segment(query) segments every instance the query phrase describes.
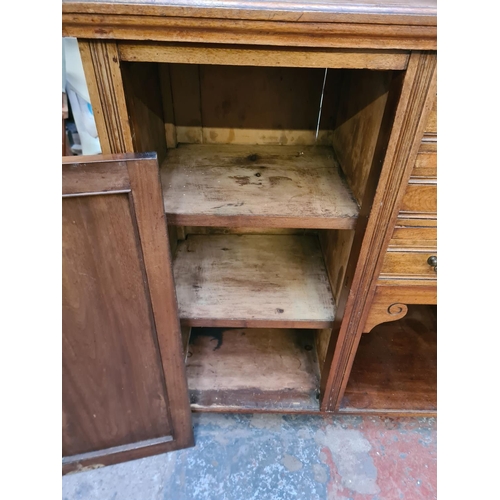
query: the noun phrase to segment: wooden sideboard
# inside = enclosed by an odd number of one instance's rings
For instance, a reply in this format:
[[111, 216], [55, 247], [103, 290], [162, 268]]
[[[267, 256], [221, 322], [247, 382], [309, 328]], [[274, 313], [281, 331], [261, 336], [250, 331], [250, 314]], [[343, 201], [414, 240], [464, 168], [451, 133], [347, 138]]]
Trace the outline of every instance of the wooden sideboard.
[[[174, 369], [156, 363], [151, 380], [162, 373], [166, 393], [162, 400], [168, 414], [168, 444], [158, 445], [158, 431], [136, 432], [132, 421], [123, 425], [123, 437], [79, 449], [75, 444], [65, 459], [65, 471], [188, 446], [193, 436], [186, 431], [185, 399], [188, 395], [192, 411], [213, 411], [317, 413], [342, 411], [396, 414], [435, 414], [435, 405], [422, 404], [401, 394], [390, 408], [383, 403], [345, 406], [345, 392], [362, 337], [379, 324], [403, 317], [408, 304], [436, 303], [436, 246], [436, 3], [431, 0], [360, 2], [355, 5], [345, 0], [301, 2], [132, 0], [128, 2], [63, 1], [63, 36], [77, 36], [104, 157], [103, 168], [140, 160], [142, 153], [155, 154], [164, 197], [143, 217], [167, 228], [164, 239], [170, 249], [169, 271], [146, 269], [143, 280], [155, 314], [156, 281], [177, 304], [162, 321], [161, 339], [153, 326], [150, 355], [186, 361]], [[63, 168], [63, 177], [81, 170], [97, 198], [107, 196], [88, 175], [98, 176], [98, 158], [70, 159]], [[62, 398], [66, 425], [93, 406], [92, 398], [77, 399]], [[79, 387], [97, 380], [67, 362], [63, 375]], [[103, 436], [110, 420], [88, 424], [88, 436]], [[124, 378], [124, 395], [131, 386], [132, 396], [119, 399], [124, 405], [138, 397], [132, 378]], [[134, 359], [133, 331], [128, 330], [122, 354]], [[62, 296], [79, 287], [77, 279], [67, 277]], [[116, 342], [121, 333], [115, 323], [104, 332]], [[99, 258], [114, 268], [120, 263], [104, 251]], [[86, 342], [78, 342], [80, 360], [88, 356]], [[142, 251], [161, 260], [158, 245]], [[126, 244], [148, 244], [134, 233]], [[92, 297], [83, 294], [76, 303], [80, 306]], [[134, 188], [129, 186], [126, 196], [134, 200]], [[76, 242], [79, 229], [71, 228], [72, 239]], [[142, 190], [157, 192], [154, 183]], [[112, 356], [101, 362], [113, 365]], [[381, 383], [374, 372], [373, 384]]]

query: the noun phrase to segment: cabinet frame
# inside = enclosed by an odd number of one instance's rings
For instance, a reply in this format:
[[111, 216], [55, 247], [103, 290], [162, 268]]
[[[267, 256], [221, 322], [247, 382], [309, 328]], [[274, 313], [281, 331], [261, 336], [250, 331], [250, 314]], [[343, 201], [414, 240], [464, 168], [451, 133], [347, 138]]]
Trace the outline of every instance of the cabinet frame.
[[[432, 50], [407, 50], [409, 55], [405, 68], [395, 80], [391, 100], [388, 104], [383, 132], [379, 138], [372, 168], [355, 231], [353, 244], [339, 300], [332, 334], [326, 354], [325, 366], [329, 368], [321, 379], [321, 412], [337, 411], [343, 396], [356, 351], [375, 291], [378, 276], [408, 181], [412, 171], [436, 90], [436, 52]], [[182, 60], [182, 46], [159, 51], [155, 54], [153, 45], [130, 42], [123, 43], [120, 39], [141, 40], [145, 32], [133, 34], [114, 29], [111, 35], [119, 40], [93, 40], [84, 38], [91, 35], [88, 29], [69, 23], [67, 28], [71, 34], [82, 37], [80, 44], [83, 63], [102, 147], [104, 153], [119, 153], [133, 150], [133, 133], [129, 118], [120, 68], [121, 56], [127, 59], [143, 57], [150, 61]], [[359, 67], [366, 67], [367, 55], [375, 53], [375, 62], [370, 63], [372, 68], [382, 64], [401, 69], [401, 54], [392, 50], [416, 48], [435, 49], [435, 43], [389, 44], [390, 50], [383, 50], [375, 43], [368, 48], [358, 49]], [[358, 42], [340, 43], [316, 39], [314, 45], [299, 38], [294, 43], [304, 46], [329, 47], [327, 52], [330, 59], [335, 56], [339, 69], [346, 62], [344, 48], [360, 47]], [[233, 39], [214, 37], [202, 40], [188, 36], [178, 39], [166, 33], [167, 41], [212, 42], [233, 42]], [[268, 46], [254, 47], [257, 54], [259, 50], [271, 50], [268, 37], [257, 37], [251, 40], [248, 34], [238, 41], [243, 44], [268, 43]], [[196, 48], [196, 59], [206, 50], [201, 46]], [[193, 54], [186, 50], [186, 62], [192, 62]], [[289, 49], [272, 47], [273, 52], [289, 52]], [[298, 58], [301, 62], [309, 51], [299, 52]], [[232, 54], [224, 53], [227, 58], [236, 57]], [[236, 53], [238, 49], [228, 50]], [[213, 62], [217, 57], [211, 55]]]

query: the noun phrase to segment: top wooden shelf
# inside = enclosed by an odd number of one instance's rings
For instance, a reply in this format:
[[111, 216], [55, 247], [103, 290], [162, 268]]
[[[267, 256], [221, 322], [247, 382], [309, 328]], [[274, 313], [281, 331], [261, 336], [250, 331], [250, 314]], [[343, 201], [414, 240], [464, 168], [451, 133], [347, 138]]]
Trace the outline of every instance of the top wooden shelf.
[[164, 204], [168, 222], [175, 225], [238, 227], [314, 228], [337, 229], [352, 229], [355, 225], [359, 211], [358, 206], [344, 180], [331, 148], [326, 147], [211, 145], [181, 145], [175, 149], [169, 150], [161, 169], [161, 175], [164, 194]]

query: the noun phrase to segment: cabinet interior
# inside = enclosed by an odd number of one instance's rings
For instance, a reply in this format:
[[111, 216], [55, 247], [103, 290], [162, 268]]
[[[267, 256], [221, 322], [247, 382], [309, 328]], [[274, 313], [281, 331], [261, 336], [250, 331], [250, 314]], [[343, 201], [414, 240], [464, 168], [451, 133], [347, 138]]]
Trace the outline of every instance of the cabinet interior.
[[378, 414], [383, 413], [391, 414], [408, 412], [434, 415], [437, 409], [437, 305], [408, 305], [408, 314], [399, 320], [378, 325], [370, 332], [362, 335], [348, 383], [339, 411], [345, 413], [373, 412]]
[[330, 343], [336, 343], [331, 333], [342, 290], [348, 280], [346, 274], [356, 231], [362, 231], [371, 205], [398, 98], [402, 72], [393, 70], [359, 70], [139, 62], [120, 62], [135, 152], [156, 151], [159, 160], [181, 323], [185, 336], [187, 373], [192, 407], [217, 411], [223, 409], [309, 411], [319, 410], [319, 386], [326, 369], [325, 360]]

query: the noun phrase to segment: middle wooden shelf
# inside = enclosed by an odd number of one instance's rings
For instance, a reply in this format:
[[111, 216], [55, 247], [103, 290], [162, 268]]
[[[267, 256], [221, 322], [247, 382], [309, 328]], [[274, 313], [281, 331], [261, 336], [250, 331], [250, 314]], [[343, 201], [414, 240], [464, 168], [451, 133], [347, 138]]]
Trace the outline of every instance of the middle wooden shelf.
[[182, 324], [187, 326], [269, 328], [327, 328], [332, 327], [335, 313], [335, 304], [317, 235], [189, 235], [186, 240], [179, 243], [174, 261], [174, 274], [179, 312]]
[[295, 228], [353, 229], [360, 209], [342, 176], [341, 170], [335, 158], [333, 148], [324, 146], [279, 146], [259, 145], [183, 144], [174, 149], [169, 149], [161, 170], [165, 210], [169, 224], [191, 226], [262, 227]]

